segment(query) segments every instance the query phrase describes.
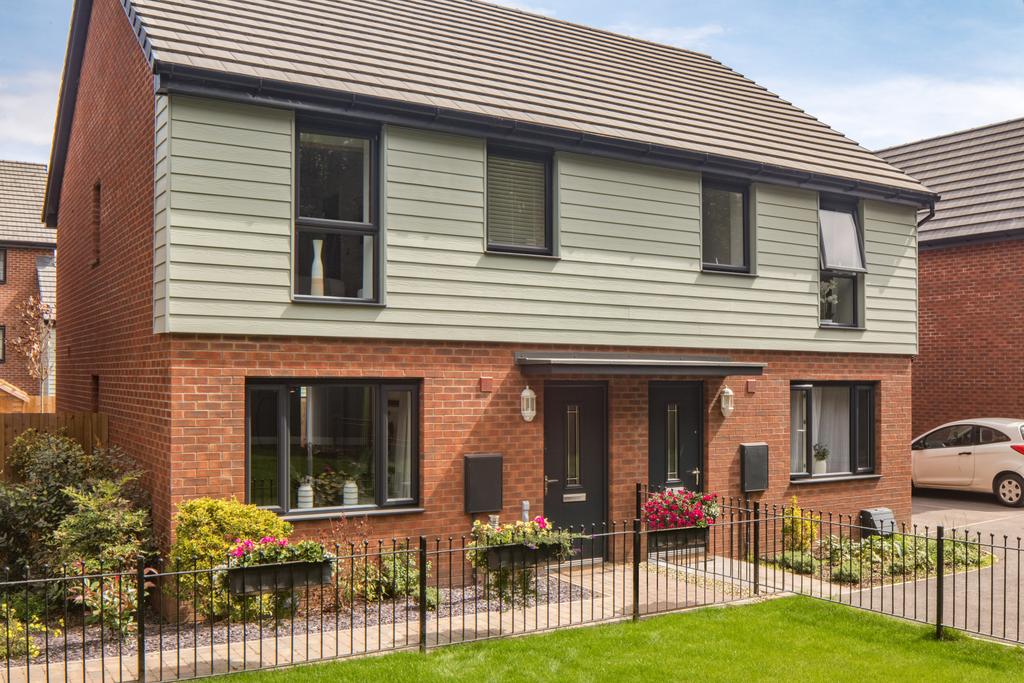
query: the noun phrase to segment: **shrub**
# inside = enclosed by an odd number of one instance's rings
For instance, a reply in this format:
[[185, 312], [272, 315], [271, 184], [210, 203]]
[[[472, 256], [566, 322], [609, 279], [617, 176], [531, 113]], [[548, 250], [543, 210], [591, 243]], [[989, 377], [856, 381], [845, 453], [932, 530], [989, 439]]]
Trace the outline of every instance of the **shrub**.
[[860, 584], [862, 579], [860, 565], [850, 562], [846, 562], [833, 568], [831, 574], [831, 580], [835, 582], [849, 584]]
[[[372, 582], [367, 582], [363, 592], [369, 602], [378, 601], [403, 597], [408, 597], [414, 600], [419, 600], [419, 584], [420, 574], [417, 557], [413, 554], [402, 552], [383, 554], [379, 560], [379, 568], [374, 573]], [[438, 591], [434, 588], [428, 586], [426, 600], [428, 609], [435, 609], [438, 601]], [[427, 561], [426, 570], [428, 577], [432, 566]]]
[[797, 573], [804, 574], [813, 574], [817, 572], [819, 562], [808, 552], [788, 550], [780, 555], [777, 560], [777, 564], [790, 569]]
[[31, 658], [38, 657], [41, 653], [39, 648], [35, 641], [35, 637], [44, 636], [48, 633], [50, 638], [58, 638], [62, 635], [58, 628], [48, 627], [35, 616], [24, 621], [17, 616], [11, 606], [4, 602], [0, 602], [0, 660], [8, 659], [13, 660], [26, 657]]
[[784, 547], [790, 550], [799, 551], [810, 551], [817, 537], [820, 519], [820, 515], [816, 515], [799, 507], [797, 497], [793, 496], [791, 500], [791, 506], [787, 514], [784, 513], [782, 535]]
[[[88, 623], [100, 625], [122, 640], [135, 632], [137, 626], [138, 592], [138, 582], [134, 572], [99, 575], [95, 578], [84, 578], [80, 581], [75, 581], [70, 584], [72, 599], [83, 606], [86, 611]], [[148, 580], [143, 587], [144, 591], [153, 587]]]
[[133, 508], [130, 502], [122, 495], [125, 485], [131, 482], [131, 476], [118, 481], [101, 480], [94, 483], [85, 492], [69, 488], [65, 491], [77, 508], [61, 521], [54, 534], [54, 541], [59, 562], [71, 564], [85, 559], [89, 565], [101, 563], [104, 568], [113, 568], [123, 564], [130, 566], [146, 549], [149, 539], [149, 516], [147, 511]]

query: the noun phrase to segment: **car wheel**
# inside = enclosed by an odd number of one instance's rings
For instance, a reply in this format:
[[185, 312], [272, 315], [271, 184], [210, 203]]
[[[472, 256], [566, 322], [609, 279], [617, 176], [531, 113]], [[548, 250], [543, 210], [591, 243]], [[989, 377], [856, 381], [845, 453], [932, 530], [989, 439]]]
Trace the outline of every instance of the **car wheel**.
[[999, 502], [1007, 506], [1018, 507], [1024, 505], [1024, 478], [1016, 474], [1008, 473], [1000, 476], [996, 481], [994, 489]]

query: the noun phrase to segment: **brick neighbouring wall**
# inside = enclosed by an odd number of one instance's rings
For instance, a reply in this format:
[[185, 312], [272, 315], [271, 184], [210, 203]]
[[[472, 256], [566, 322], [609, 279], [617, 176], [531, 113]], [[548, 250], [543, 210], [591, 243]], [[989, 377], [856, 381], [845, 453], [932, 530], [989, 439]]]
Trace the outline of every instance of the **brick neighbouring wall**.
[[982, 417], [1024, 417], [1024, 384], [1011, 380], [1024, 360], [1023, 346], [1017, 337], [1024, 324], [1024, 308], [1020, 305], [1024, 291], [1024, 239], [1000, 241], [921, 250], [919, 258], [919, 355], [913, 365], [913, 434], [918, 435], [948, 421]]
[[[172, 344], [172, 503], [200, 495], [245, 497], [245, 424], [244, 391], [247, 377], [316, 378], [421, 378], [421, 499], [425, 513], [369, 518], [373, 537], [466, 533], [472, 519], [463, 513], [463, 454], [478, 452], [502, 452], [505, 456], [505, 519], [519, 518], [521, 499], [530, 500], [533, 513], [542, 514], [544, 380], [523, 377], [512, 360], [517, 346], [501, 344], [414, 342], [359, 340], [174, 336]], [[728, 495], [740, 495], [738, 444], [742, 442], [768, 441], [771, 455], [770, 490], [758, 498], [766, 503], [782, 503], [797, 494], [802, 505], [848, 515], [878, 504], [891, 507], [900, 520], [909, 520], [910, 512], [910, 357], [762, 352], [728, 352], [734, 359], [769, 363], [765, 376], [755, 379], [754, 393], [747, 392], [747, 377], [725, 379], [736, 395], [736, 412], [726, 421], [717, 406], [721, 379], [705, 381], [705, 433], [709, 490]], [[878, 440], [876, 458], [881, 479], [802, 485], [789, 484], [789, 385], [792, 380], [861, 380], [878, 382], [876, 425]], [[647, 393], [650, 377], [608, 377], [611, 520], [632, 519], [635, 507], [635, 483], [647, 478]], [[519, 414], [519, 394], [527, 382], [538, 392], [538, 418], [525, 424]], [[311, 534], [326, 528], [326, 523], [297, 522], [298, 531]], [[493, 377], [493, 392], [480, 392], [480, 377]], [[606, 348], [558, 347], [562, 350], [626, 350]]]
[[[170, 514], [168, 461], [170, 388], [168, 340], [152, 335], [154, 107], [153, 78], [118, 0], [95, 0], [82, 68], [58, 216], [60, 264], [57, 283], [60, 312], [57, 365], [58, 410], [94, 410], [92, 376], [99, 376], [99, 410], [110, 415], [110, 440], [142, 462], [152, 491], [157, 533], [166, 533]], [[101, 182], [100, 263], [94, 267], [93, 214], [93, 187]]]
[[53, 255], [53, 249], [37, 248], [19, 248], [10, 246], [6, 247], [6, 282], [0, 285], [0, 323], [6, 327], [6, 346], [4, 350], [5, 359], [0, 365], [0, 378], [13, 384], [30, 395], [36, 396], [40, 395], [40, 382], [31, 376], [25, 359], [13, 349], [12, 343], [23, 331], [19, 309], [32, 295], [39, 296], [38, 279], [36, 267], [36, 257]]

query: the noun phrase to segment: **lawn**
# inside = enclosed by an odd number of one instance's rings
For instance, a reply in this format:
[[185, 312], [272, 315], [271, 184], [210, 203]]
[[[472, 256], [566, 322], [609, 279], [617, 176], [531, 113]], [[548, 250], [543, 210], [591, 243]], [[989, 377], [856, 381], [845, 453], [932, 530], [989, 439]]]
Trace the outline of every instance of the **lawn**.
[[970, 639], [953, 633], [947, 641], [934, 640], [934, 629], [807, 598], [791, 597], [742, 606], [705, 609], [628, 623], [564, 630], [548, 634], [440, 648], [423, 655], [411, 652], [276, 671], [240, 675], [236, 680], [266, 683], [357, 681], [539, 681], [701, 680], [842, 681], [887, 680], [914, 681], [1019, 681], [1024, 669], [1024, 650]]

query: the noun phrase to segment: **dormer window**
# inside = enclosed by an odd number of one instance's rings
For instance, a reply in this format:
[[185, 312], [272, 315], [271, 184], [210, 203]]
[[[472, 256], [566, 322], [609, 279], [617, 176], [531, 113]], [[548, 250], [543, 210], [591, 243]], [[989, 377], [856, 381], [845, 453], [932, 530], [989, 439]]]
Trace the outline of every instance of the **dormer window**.
[[865, 263], [861, 231], [858, 222], [857, 202], [831, 199], [822, 197], [819, 208], [820, 248], [820, 321], [822, 326], [843, 327], [859, 327], [863, 325], [860, 307], [860, 295], [865, 267]]

